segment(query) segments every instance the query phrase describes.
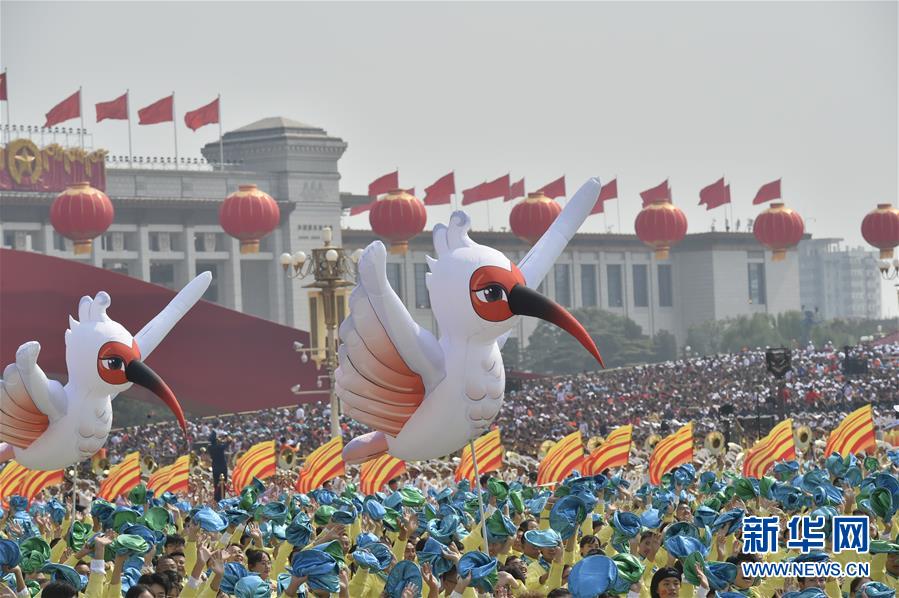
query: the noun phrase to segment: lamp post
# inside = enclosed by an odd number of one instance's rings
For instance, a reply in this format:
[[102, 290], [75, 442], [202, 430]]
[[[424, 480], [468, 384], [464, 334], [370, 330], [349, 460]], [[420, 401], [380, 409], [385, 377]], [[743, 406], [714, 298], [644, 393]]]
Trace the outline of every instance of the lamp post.
[[[336, 335], [338, 323], [337, 318], [337, 290], [353, 286], [356, 273], [356, 266], [362, 250], [357, 250], [349, 256], [342, 247], [332, 246], [332, 229], [325, 226], [322, 230], [323, 246], [312, 250], [312, 255], [308, 256], [302, 251], [281, 254], [279, 261], [289, 279], [304, 279], [311, 276], [313, 281], [302, 287], [320, 289], [326, 329], [326, 341], [324, 347], [303, 347], [301, 343], [294, 343], [294, 350], [301, 354], [301, 359], [304, 363], [308, 362], [310, 353], [319, 354], [323, 352], [326, 375], [317, 377], [319, 387], [326, 376], [329, 383], [331, 438], [340, 436], [339, 415], [339, 402], [334, 391], [335, 385], [334, 376], [337, 365], [337, 352]], [[291, 389], [294, 394], [316, 393], [319, 391], [302, 391], [298, 384]]]

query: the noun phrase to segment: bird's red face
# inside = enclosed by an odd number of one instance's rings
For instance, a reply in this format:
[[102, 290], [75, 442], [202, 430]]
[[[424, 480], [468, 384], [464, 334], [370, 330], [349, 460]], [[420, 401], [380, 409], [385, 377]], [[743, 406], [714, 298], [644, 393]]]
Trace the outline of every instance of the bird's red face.
[[185, 418], [180, 404], [172, 391], [159, 375], [141, 361], [141, 353], [135, 339], [130, 346], [116, 341], [108, 341], [100, 347], [97, 357], [97, 368], [100, 378], [106, 383], [116, 386], [131, 383], [137, 384], [146, 388], [155, 394], [174, 414], [178, 420], [183, 432], [187, 435]]
[[497, 266], [482, 266], [473, 273], [469, 281], [470, 298], [474, 310], [479, 317], [490, 322], [503, 322], [516, 315], [524, 315], [536, 317], [547, 321], [565, 330], [581, 343], [597, 360], [604, 367], [603, 361], [595, 344], [583, 326], [564, 308], [527, 286], [523, 274], [513, 262], [508, 269]]

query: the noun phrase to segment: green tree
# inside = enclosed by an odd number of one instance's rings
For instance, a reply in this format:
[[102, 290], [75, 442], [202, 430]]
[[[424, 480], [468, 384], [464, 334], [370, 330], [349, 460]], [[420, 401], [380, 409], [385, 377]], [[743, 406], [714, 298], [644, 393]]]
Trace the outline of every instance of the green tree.
[[652, 338], [655, 361], [667, 361], [677, 359], [678, 354], [678, 350], [676, 339], [673, 334], [666, 330], [661, 330]]
[[[648, 337], [644, 335], [640, 326], [628, 318], [594, 308], [584, 308], [571, 311], [574, 317], [578, 319], [595, 341], [607, 367], [613, 367], [650, 362], [656, 360], [656, 348]], [[534, 371], [550, 373], [571, 373], [599, 369], [598, 363], [577, 341], [566, 332], [548, 322], [540, 322], [531, 337], [522, 357], [525, 366]]]

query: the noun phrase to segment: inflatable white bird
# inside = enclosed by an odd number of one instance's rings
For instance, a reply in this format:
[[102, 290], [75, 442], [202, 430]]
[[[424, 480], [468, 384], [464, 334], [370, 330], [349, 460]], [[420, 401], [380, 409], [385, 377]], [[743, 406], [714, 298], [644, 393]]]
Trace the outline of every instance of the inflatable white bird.
[[339, 367], [336, 372], [336, 392], [348, 415], [376, 430], [349, 441], [343, 452], [345, 462], [360, 463], [385, 453], [404, 460], [423, 460], [449, 455], [486, 431], [497, 416], [504, 397], [505, 375], [500, 349], [521, 315], [545, 319], [570, 333], [602, 364], [598, 349], [588, 333], [570, 313], [535, 290], [594, 206], [601, 186], [595, 177], [582, 186], [534, 247], [517, 266], [498, 250], [472, 242], [468, 235], [470, 220], [464, 212], [453, 212], [448, 226], [438, 225], [432, 230], [437, 259], [427, 258], [429, 269], [426, 279], [432, 309], [439, 328], [439, 339], [417, 325], [387, 281], [385, 245], [378, 241], [371, 243], [360, 258], [358, 282], [350, 297], [350, 314], [340, 326]]
[[70, 316], [65, 338], [68, 380], [65, 386], [48, 379], [36, 362], [41, 346], [37, 341], [26, 342], [17, 350], [15, 363], [5, 367], [0, 387], [0, 463], [13, 459], [31, 470], [54, 470], [63, 468], [92, 456], [105, 444], [112, 424], [111, 399], [134, 384], [148, 388], [172, 410], [186, 435], [186, 425], [181, 407], [172, 391], [159, 376], [143, 362], [194, 304], [202, 297], [212, 279], [210, 272], [204, 272], [188, 283], [164, 309], [134, 336], [105, 313], [111, 304], [110, 296], [101, 290], [94, 298], [83, 296], [78, 304], [78, 321]]

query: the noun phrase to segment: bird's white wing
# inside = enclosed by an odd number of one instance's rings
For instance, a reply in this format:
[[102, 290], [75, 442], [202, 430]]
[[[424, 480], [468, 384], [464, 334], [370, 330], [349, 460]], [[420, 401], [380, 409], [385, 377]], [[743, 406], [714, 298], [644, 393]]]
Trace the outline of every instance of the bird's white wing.
[[518, 265], [529, 288], [537, 288], [551, 269], [572, 238], [594, 207], [601, 188], [599, 178], [588, 179], [570, 199], [562, 211], [550, 227], [526, 255]]
[[212, 274], [207, 271], [197, 276], [182, 289], [163, 310], [142, 328], [134, 337], [141, 353], [141, 358], [145, 360], [178, 322], [202, 297], [212, 280]]
[[15, 363], [6, 366], [0, 383], [0, 440], [20, 448], [26, 448], [48, 428], [50, 423], [64, 416], [68, 410], [64, 391], [59, 383], [48, 379], [36, 362], [41, 348], [39, 342], [31, 341], [24, 344], [17, 350]]
[[444, 378], [443, 355], [439, 344], [432, 334], [417, 325], [389, 284], [386, 275], [386, 248], [377, 240], [368, 246], [359, 262], [359, 281], [350, 298], [350, 314], [340, 325], [339, 367], [336, 373], [336, 391], [347, 409], [347, 414], [377, 430], [396, 435], [430, 390]]

